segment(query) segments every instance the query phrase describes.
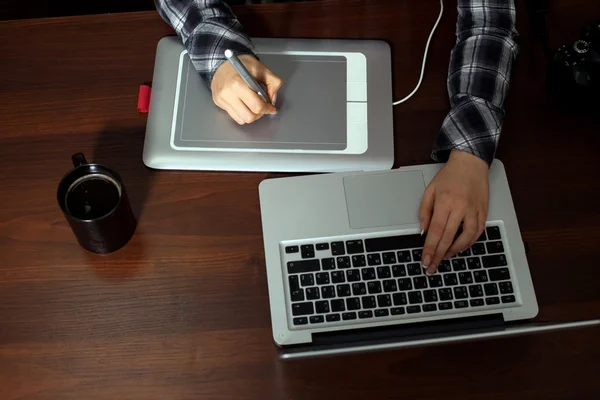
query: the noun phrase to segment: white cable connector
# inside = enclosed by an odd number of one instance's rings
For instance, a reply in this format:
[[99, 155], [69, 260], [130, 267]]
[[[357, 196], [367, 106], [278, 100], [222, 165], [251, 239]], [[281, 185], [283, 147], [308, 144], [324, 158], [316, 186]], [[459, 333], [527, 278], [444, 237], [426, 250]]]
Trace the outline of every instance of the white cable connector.
[[402, 99], [393, 103], [394, 106], [403, 103], [415, 94], [419, 88], [421, 84], [424, 74], [426, 64], [426, 60], [429, 46], [433, 35], [441, 19], [443, 12], [443, 0], [440, 0], [440, 10], [439, 15], [435, 23], [427, 41], [424, 53], [421, 70], [420, 77], [418, 82], [416, 86], [412, 92]]

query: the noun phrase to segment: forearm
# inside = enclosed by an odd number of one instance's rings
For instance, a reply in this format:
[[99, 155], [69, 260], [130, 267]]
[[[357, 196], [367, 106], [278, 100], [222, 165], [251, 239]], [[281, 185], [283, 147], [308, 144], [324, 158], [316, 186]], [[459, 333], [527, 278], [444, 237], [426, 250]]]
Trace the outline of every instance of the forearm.
[[194, 67], [209, 87], [215, 72], [225, 60], [224, 53], [225, 49], [233, 49], [238, 55], [245, 54], [251, 54], [256, 56], [252, 42], [235, 16], [228, 5], [222, 0], [154, 0], [157, 10], [161, 16], [176, 32], [181, 39], [187, 50]]
[[468, 152], [481, 158], [490, 164], [494, 158], [504, 119], [505, 107], [513, 64], [518, 52], [518, 46], [515, 41], [518, 35], [515, 26], [515, 9], [513, 0], [459, 0], [458, 7], [457, 34], [457, 42], [451, 53], [447, 84], [450, 98], [451, 109], [444, 121], [433, 148], [432, 159], [439, 161], [446, 160], [451, 150], [456, 149]]

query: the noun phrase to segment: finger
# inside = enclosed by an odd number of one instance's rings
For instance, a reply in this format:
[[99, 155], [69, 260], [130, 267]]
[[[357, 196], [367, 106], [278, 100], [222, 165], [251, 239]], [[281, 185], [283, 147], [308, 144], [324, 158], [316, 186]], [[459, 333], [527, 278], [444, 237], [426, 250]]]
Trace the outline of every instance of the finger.
[[434, 274], [437, 270], [437, 268], [447, 252], [448, 248], [452, 245], [457, 231], [464, 217], [464, 213], [459, 211], [451, 211], [446, 224], [445, 230], [437, 246], [431, 263], [426, 271], [428, 275]]
[[424, 268], [431, 268], [432, 270], [436, 270], [437, 266], [432, 263], [438, 245], [444, 234], [450, 213], [450, 208], [445, 203], [439, 202], [435, 206], [433, 215], [427, 230], [427, 234], [422, 254], [422, 264]]
[[224, 100], [221, 99], [217, 104], [219, 107], [226, 111], [233, 120], [240, 125], [244, 125], [245, 121], [240, 117], [232, 106]]
[[446, 254], [446, 258], [451, 258], [456, 254], [463, 251], [472, 246], [473, 243], [477, 240], [478, 236], [478, 218], [476, 212], [472, 212], [465, 215], [463, 223], [463, 228], [462, 232], [450, 247]]
[[277, 98], [277, 94], [279, 90], [283, 84], [283, 80], [279, 77], [271, 72], [271, 71], [267, 69], [266, 78], [264, 81], [266, 83], [268, 95], [271, 100], [273, 104], [276, 104]]
[[276, 108], [271, 104], [264, 101], [252, 90], [243, 82], [239, 83], [233, 85], [233, 91], [252, 113], [256, 115], [271, 114], [276, 114]]
[[428, 186], [423, 195], [420, 206], [419, 211], [419, 216], [421, 223], [422, 234], [428, 231], [429, 226], [433, 212], [433, 209], [435, 197], [435, 190], [430, 186]]
[[255, 114], [247, 107], [245, 103], [232, 92], [228, 92], [223, 98], [233, 109], [240, 118], [246, 123], [251, 123], [260, 118], [260, 115]]

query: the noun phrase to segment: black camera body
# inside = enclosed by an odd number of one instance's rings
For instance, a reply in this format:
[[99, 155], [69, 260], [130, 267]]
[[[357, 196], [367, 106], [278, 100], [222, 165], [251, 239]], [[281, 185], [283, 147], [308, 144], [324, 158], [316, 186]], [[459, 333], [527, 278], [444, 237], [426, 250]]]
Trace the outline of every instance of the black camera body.
[[572, 43], [560, 46], [554, 53], [549, 76], [549, 85], [553, 92], [558, 96], [560, 101], [566, 105], [579, 108], [600, 105], [600, 21], [584, 26], [581, 32], [580, 38]]

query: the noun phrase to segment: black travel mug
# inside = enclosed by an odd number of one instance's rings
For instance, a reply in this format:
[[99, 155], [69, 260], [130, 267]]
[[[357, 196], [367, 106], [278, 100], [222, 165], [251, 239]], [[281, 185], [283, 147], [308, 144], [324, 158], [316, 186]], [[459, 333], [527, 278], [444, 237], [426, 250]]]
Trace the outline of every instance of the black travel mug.
[[116, 172], [101, 164], [88, 163], [82, 153], [78, 153], [72, 156], [74, 167], [60, 181], [57, 191], [57, 198], [59, 205], [77, 240], [82, 247], [94, 253], [105, 254], [113, 252], [124, 246], [131, 238], [136, 228], [136, 222], [121, 178]]

